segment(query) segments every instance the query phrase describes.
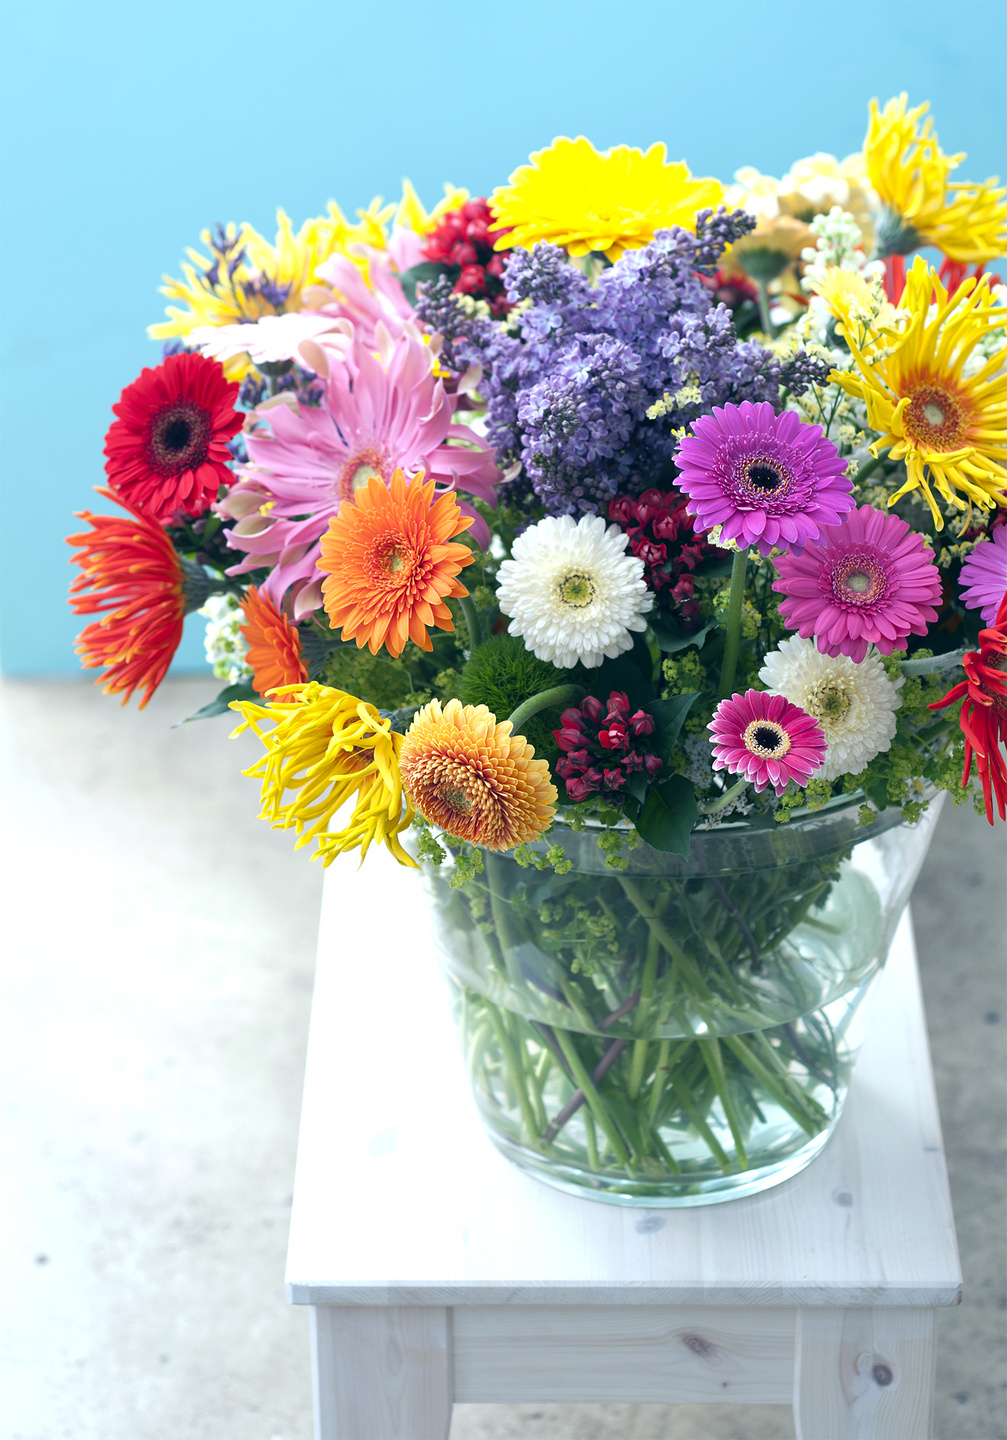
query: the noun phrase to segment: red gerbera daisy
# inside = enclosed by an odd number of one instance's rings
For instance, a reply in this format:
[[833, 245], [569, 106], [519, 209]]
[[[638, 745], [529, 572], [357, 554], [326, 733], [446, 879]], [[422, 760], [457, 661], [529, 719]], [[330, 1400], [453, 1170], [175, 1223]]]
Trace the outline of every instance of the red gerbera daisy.
[[[78, 638], [76, 648], [84, 668], [109, 667], [103, 679], [105, 693], [123, 693], [124, 704], [138, 686], [144, 687], [142, 709], [163, 678], [181, 639], [186, 602], [182, 564], [163, 528], [130, 507], [129, 516], [94, 515], [87, 511], [76, 513], [94, 528], [68, 538], [68, 543], [81, 548], [71, 561], [84, 571], [71, 585], [71, 605], [77, 614], [101, 614], [103, 618], [88, 625]], [[118, 499], [111, 491], [98, 490], [109, 499]]]
[[995, 793], [999, 818], [1007, 820], [1007, 765], [999, 746], [1007, 741], [1007, 593], [998, 608], [995, 626], [981, 631], [979, 635], [980, 649], [966, 654], [962, 662], [967, 678], [951, 689], [942, 699], [931, 704], [930, 709], [940, 709], [963, 697], [960, 724], [964, 736], [965, 760], [962, 785], [967, 786], [974, 754], [983, 791], [987, 816], [990, 824], [994, 823], [992, 801]]
[[125, 388], [112, 412], [118, 416], [105, 437], [106, 473], [122, 502], [164, 523], [180, 510], [190, 515], [202, 514], [216, 498], [220, 484], [233, 482], [234, 477], [226, 462], [231, 458], [227, 443], [243, 424], [243, 415], [233, 409], [240, 385], [226, 381], [221, 363], [194, 352], [171, 356], [155, 369], [144, 368], [137, 380]]

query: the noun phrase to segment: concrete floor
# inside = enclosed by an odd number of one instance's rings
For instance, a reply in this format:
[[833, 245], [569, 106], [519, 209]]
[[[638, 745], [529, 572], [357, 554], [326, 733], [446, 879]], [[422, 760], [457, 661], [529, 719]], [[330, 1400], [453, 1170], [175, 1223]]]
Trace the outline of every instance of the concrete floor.
[[[308, 1440], [312, 1433], [306, 1314], [284, 1302], [283, 1271], [321, 872], [256, 819], [256, 786], [238, 773], [256, 746], [226, 740], [226, 720], [169, 729], [213, 694], [212, 679], [166, 683], [145, 712], [120, 708], [86, 682], [7, 682], [0, 688], [5, 846], [0, 876], [5, 944], [0, 986], [0, 1440]], [[965, 1303], [942, 1317], [936, 1433], [938, 1440], [1006, 1440], [1007, 1298], [1004, 1288], [1005, 833], [947, 806], [914, 904], [965, 1281]], [[451, 1440], [602, 1440], [782, 1440], [795, 1432], [785, 1407], [457, 1406]]]

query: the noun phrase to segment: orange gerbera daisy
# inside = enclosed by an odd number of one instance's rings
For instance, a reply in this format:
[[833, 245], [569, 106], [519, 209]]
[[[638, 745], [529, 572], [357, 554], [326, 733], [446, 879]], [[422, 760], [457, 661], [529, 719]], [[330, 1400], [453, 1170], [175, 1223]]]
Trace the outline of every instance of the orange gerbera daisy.
[[246, 624], [240, 628], [249, 645], [246, 662], [253, 670], [252, 684], [257, 693], [265, 697], [269, 691], [304, 683], [308, 677], [301, 655], [300, 639], [297, 630], [273, 604], [267, 596], [252, 585], [246, 592], [242, 604]]
[[435, 699], [418, 712], [402, 744], [399, 760], [403, 788], [418, 812], [451, 835], [494, 850], [505, 850], [536, 839], [551, 826], [557, 794], [546, 761], [534, 758], [534, 747], [522, 736], [513, 736], [510, 721], [499, 722], [486, 706], [464, 706], [454, 698], [443, 708]]
[[[76, 648], [84, 668], [108, 667], [103, 686], [105, 693], [122, 693], [124, 704], [139, 685], [145, 689], [139, 708], [144, 708], [165, 674], [181, 640], [187, 606], [183, 566], [162, 527], [126, 505], [129, 517], [75, 512], [94, 528], [66, 538], [68, 543], [80, 549], [71, 560], [84, 572], [72, 583], [70, 603], [77, 614], [101, 614], [103, 618], [88, 625], [78, 637]], [[106, 488], [97, 492], [121, 504], [121, 500]]]
[[318, 568], [329, 573], [321, 589], [332, 629], [341, 628], [344, 640], [355, 638], [358, 649], [367, 644], [374, 655], [383, 644], [392, 656], [399, 657], [408, 638], [427, 651], [433, 650], [427, 626], [453, 631], [454, 627], [446, 597], [465, 598], [469, 593], [456, 578], [461, 569], [476, 558], [465, 545], [447, 543], [474, 523], [473, 517], [464, 515], [451, 493], [434, 498], [435, 480], [425, 483], [422, 471], [407, 484], [402, 471], [396, 468], [389, 486], [380, 476], [373, 476], [342, 503], [322, 540]]

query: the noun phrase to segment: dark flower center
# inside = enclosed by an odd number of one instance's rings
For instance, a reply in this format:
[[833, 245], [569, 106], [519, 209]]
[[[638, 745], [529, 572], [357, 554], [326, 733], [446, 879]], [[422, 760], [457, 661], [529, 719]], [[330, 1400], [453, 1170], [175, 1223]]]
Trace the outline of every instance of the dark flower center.
[[782, 483], [783, 477], [778, 471], [766, 465], [759, 464], [751, 467], [748, 473], [749, 483], [758, 490], [768, 492], [776, 489]]
[[758, 453], [745, 456], [735, 472], [736, 495], [741, 504], [758, 508], [765, 508], [767, 501], [783, 500], [791, 491], [795, 477], [791, 468], [774, 454]]
[[148, 432], [147, 457], [151, 467], [161, 474], [174, 476], [195, 469], [205, 461], [211, 436], [211, 417], [209, 411], [191, 401], [181, 400], [166, 406], [152, 417]]
[[781, 759], [791, 748], [790, 736], [782, 725], [772, 720], [758, 719], [750, 722], [742, 736], [743, 743], [750, 752], [763, 758]]

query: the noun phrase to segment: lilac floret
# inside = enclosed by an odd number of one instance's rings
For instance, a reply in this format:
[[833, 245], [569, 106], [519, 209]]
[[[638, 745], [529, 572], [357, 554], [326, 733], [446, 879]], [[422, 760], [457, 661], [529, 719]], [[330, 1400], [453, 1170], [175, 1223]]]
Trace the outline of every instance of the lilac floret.
[[769, 403], [744, 402], [739, 406], [729, 404], [695, 420], [693, 434], [682, 440], [676, 459], [680, 471], [678, 486], [689, 498], [689, 513], [695, 514], [697, 531], [722, 525], [722, 540], [731, 540], [743, 548], [754, 545], [767, 557], [773, 548], [800, 551], [807, 542], [818, 537], [822, 525], [839, 523], [845, 513], [853, 508], [852, 482], [846, 473], [846, 463], [818, 426], [802, 422], [793, 410], [776, 415]]
[[968, 608], [979, 609], [985, 626], [994, 626], [997, 612], [1007, 590], [1007, 525], [1001, 525], [993, 533], [991, 538], [978, 543], [963, 563], [959, 581], [961, 597]]

